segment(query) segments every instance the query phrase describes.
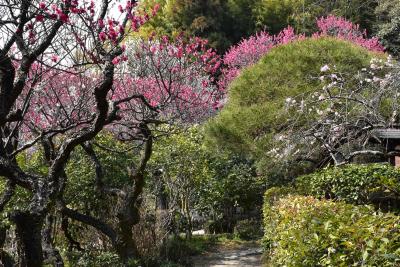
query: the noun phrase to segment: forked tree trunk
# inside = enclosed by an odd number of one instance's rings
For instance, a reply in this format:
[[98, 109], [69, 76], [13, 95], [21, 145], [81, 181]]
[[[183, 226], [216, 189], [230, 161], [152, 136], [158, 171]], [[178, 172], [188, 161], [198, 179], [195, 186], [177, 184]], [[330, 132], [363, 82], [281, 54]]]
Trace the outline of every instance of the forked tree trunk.
[[143, 192], [143, 190], [145, 183], [145, 169], [152, 152], [153, 139], [150, 130], [146, 124], [142, 124], [140, 129], [145, 141], [144, 147], [140, 162], [136, 170], [130, 169], [130, 176], [131, 180], [134, 184], [126, 189], [126, 193], [121, 206], [118, 212], [118, 224], [116, 248], [117, 252], [125, 264], [134, 259], [140, 259], [139, 253], [133, 234], [133, 226], [140, 222], [140, 212], [139, 210], [141, 203], [140, 197]]

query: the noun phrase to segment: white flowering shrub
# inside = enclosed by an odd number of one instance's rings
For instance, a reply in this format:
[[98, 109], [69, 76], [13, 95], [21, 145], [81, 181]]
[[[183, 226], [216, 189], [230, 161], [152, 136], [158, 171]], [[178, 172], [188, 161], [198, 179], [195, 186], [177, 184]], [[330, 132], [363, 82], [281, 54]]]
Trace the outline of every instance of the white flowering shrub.
[[271, 153], [281, 154], [283, 149], [287, 151], [287, 158], [295, 158], [299, 155], [309, 160], [322, 153], [327, 161], [332, 160], [337, 165], [351, 162], [358, 156], [372, 155], [384, 158], [391, 155], [390, 151], [386, 151], [385, 146], [376, 134], [377, 129], [399, 128], [400, 124], [399, 110], [400, 98], [400, 64], [388, 56], [386, 60], [382, 58], [373, 58], [368, 67], [360, 70], [357, 75], [351, 77], [337, 70], [336, 66], [328, 64], [321, 65], [319, 80], [321, 84], [321, 89], [310, 93], [305, 93], [285, 100], [286, 111], [296, 115], [290, 119], [290, 124], [284, 135], [279, 135], [277, 146]]

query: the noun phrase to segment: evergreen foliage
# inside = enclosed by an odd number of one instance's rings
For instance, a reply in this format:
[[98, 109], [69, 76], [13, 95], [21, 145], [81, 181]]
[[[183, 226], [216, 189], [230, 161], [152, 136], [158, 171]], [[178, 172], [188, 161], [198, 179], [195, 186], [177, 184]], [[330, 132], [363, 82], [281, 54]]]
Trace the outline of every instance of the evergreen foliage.
[[294, 42], [274, 48], [256, 64], [244, 70], [238, 78], [233, 81], [228, 91], [228, 102], [218, 116], [210, 121], [207, 129], [210, 142], [217, 146], [243, 152], [254, 156], [259, 160], [268, 160], [268, 151], [273, 150], [273, 143], [277, 136], [285, 127], [291, 115], [285, 108], [285, 100], [296, 95], [313, 93], [320, 85], [318, 78], [320, 74], [320, 68], [328, 63], [336, 66], [338, 71], [347, 75], [353, 75], [370, 62], [371, 58], [377, 55], [353, 44], [333, 38], [312, 38]]

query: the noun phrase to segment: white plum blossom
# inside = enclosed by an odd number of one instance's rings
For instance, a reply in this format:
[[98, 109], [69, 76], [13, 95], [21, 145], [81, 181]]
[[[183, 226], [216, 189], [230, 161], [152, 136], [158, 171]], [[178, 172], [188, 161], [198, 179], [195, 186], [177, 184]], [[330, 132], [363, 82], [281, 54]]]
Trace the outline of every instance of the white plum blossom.
[[372, 69], [378, 69], [379, 67], [375, 64], [371, 64], [370, 67]]
[[[333, 157], [335, 164], [341, 164], [342, 160], [351, 162], [352, 158], [347, 161], [347, 156], [355, 149], [361, 149], [368, 148], [371, 129], [382, 124], [390, 126], [399, 123], [400, 97], [400, 63], [393, 60], [393, 67], [388, 67], [384, 60], [373, 59], [367, 67], [359, 71], [356, 75], [339, 72], [331, 65], [326, 65], [321, 68], [321, 72], [325, 72], [314, 78], [320, 81], [320, 87], [317, 91], [304, 93], [300, 99], [296, 97], [298, 103], [293, 103], [293, 98], [289, 98], [285, 101], [291, 106], [295, 106], [300, 120], [291, 119], [287, 120], [294, 124], [291, 128], [290, 134], [286, 133], [286, 138], [281, 140], [281, 136], [277, 136], [279, 141], [284, 141], [280, 146], [287, 144], [292, 146], [289, 153], [294, 157], [300, 148], [302, 157], [305, 153], [312, 158], [314, 151], [321, 149], [326, 152], [327, 157]], [[387, 99], [392, 99], [389, 106], [390, 110], [384, 110], [385, 113], [381, 114], [381, 108]], [[353, 147], [342, 145], [341, 142], [347, 142], [358, 145]], [[311, 119], [303, 126], [304, 120], [309, 114]], [[337, 146], [341, 148], [340, 152], [330, 151]], [[336, 156], [343, 153], [343, 157]], [[286, 151], [283, 147], [281, 152]]]
[[323, 65], [325, 66], [321, 67], [320, 71], [322, 72], [326, 72], [330, 70], [330, 67], [327, 65]]

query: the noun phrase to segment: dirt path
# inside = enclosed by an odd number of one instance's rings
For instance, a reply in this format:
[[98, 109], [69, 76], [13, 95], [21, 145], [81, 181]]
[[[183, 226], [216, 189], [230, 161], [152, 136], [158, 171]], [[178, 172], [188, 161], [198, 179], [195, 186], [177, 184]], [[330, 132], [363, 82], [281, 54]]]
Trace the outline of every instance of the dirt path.
[[224, 248], [218, 249], [214, 252], [205, 255], [193, 257], [192, 261], [195, 267], [223, 267], [227, 266], [232, 267], [262, 267], [261, 258], [262, 252], [260, 248], [253, 245], [243, 245], [236, 248], [228, 249]]

